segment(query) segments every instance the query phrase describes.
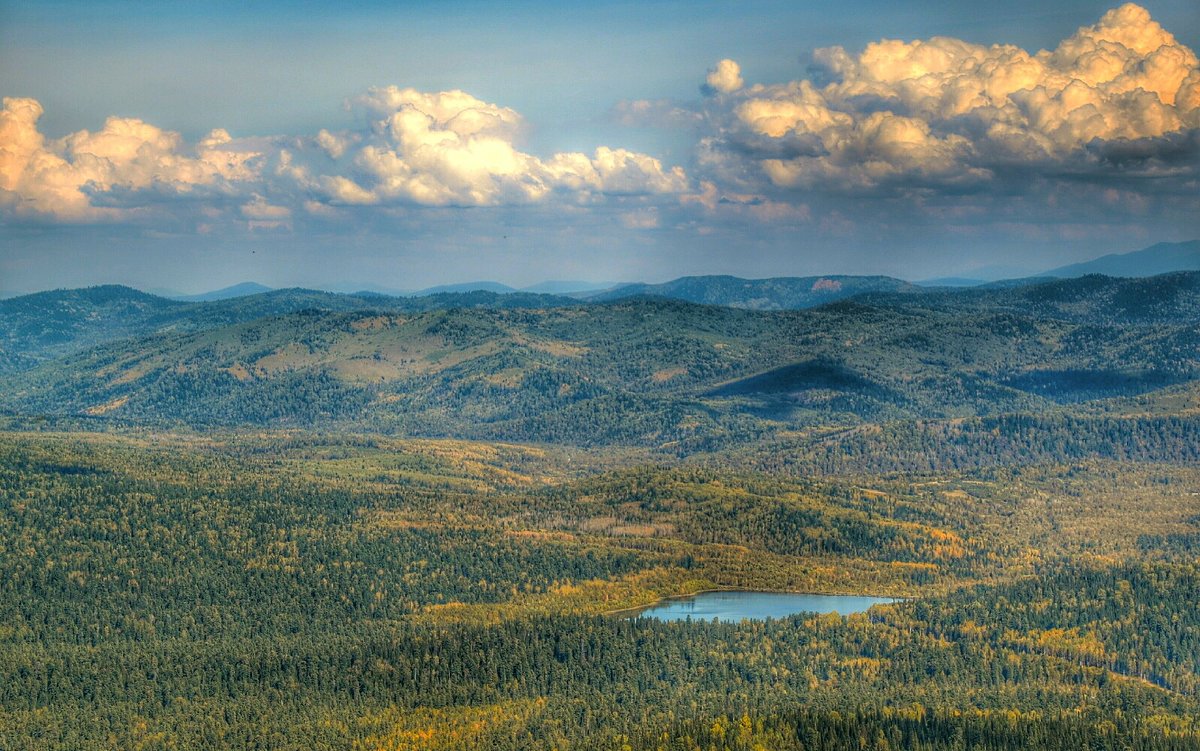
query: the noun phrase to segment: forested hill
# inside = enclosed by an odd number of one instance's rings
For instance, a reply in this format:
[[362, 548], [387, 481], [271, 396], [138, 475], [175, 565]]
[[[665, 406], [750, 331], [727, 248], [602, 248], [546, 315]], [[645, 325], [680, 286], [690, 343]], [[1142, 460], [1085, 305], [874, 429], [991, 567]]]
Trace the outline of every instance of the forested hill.
[[747, 279], [731, 276], [690, 276], [659, 284], [628, 284], [588, 296], [590, 301], [610, 301], [639, 296], [654, 296], [706, 304], [760, 310], [804, 309], [871, 292], [889, 292], [914, 293], [922, 291], [922, 287], [897, 279], [884, 276], [856, 276], [835, 275], [819, 277], [786, 277], [762, 279]]
[[187, 304], [148, 294], [123, 286], [110, 285], [82, 289], [49, 291], [0, 300], [0, 370], [19, 367], [98, 343], [144, 333], [145, 322], [158, 318], [169, 318], [188, 308]]
[[1142, 278], [1116, 278], [1094, 274], [1072, 279], [1034, 280], [1014, 280], [1001, 284], [962, 289], [929, 289], [916, 296], [875, 293], [859, 295], [855, 300], [869, 304], [933, 308], [949, 312], [978, 311], [1008, 312], [1029, 317], [1061, 320], [1090, 324], [1125, 323], [1186, 323], [1200, 320], [1200, 272], [1183, 271]]
[[[1140, 280], [1097, 277], [971, 290], [875, 291], [806, 310], [755, 310], [646, 296], [603, 302], [485, 292], [406, 299], [287, 290], [207, 303], [179, 303], [114, 286], [30, 296], [0, 305], [7, 371], [0, 373], [0, 749], [189, 749], [650, 751], [1064, 749], [1200, 751], [1200, 565], [1200, 273]], [[903, 597], [850, 616], [806, 614], [740, 623], [631, 617], [631, 608], [712, 588]]]
[[[1131, 280], [1090, 277], [1009, 289], [874, 295], [803, 311], [754, 311], [651, 298], [566, 306], [565, 298], [482, 294], [409, 300], [284, 291], [186, 308], [111, 287], [112, 299], [80, 318], [117, 320], [96, 330], [152, 330], [54, 358], [61, 342], [38, 348], [29, 336], [22, 356], [42, 363], [12, 372], [0, 379], [0, 407], [25, 415], [75, 415], [197, 425], [350, 425], [402, 433], [592, 444], [682, 446], [695, 450], [818, 426], [846, 427], [911, 419], [952, 419], [1016, 413], [1053, 414], [1082, 410], [1094, 415], [1105, 403], [1130, 414], [1153, 413], [1156, 399], [1166, 399], [1186, 415], [1200, 370], [1200, 273]], [[67, 318], [76, 343], [101, 336], [87, 324]]]
[[577, 303], [568, 298], [526, 293], [502, 294], [484, 291], [433, 294], [420, 297], [393, 297], [371, 294], [341, 294], [303, 289], [284, 289], [224, 299], [189, 302], [158, 297], [118, 284], [79, 289], [50, 291], [0, 300], [0, 371], [21, 369], [49, 359], [112, 341], [158, 333], [202, 330], [310, 309], [328, 311], [379, 310], [412, 312], [445, 308], [502, 307], [545, 307]]
[[794, 310], [814, 308], [853, 298], [878, 307], [929, 307], [947, 311], [1005, 311], [1042, 318], [1061, 318], [1081, 322], [1138, 321], [1192, 321], [1200, 317], [1200, 272], [1180, 272], [1145, 279], [1117, 279], [1095, 275], [1071, 280], [1019, 280], [1000, 286], [965, 289], [924, 288], [887, 277], [857, 277], [839, 276], [750, 280], [727, 276], [686, 277], [661, 285], [627, 285], [582, 299], [546, 294], [478, 290], [397, 297], [375, 294], [341, 294], [305, 289], [283, 289], [207, 301], [184, 301], [159, 297], [118, 285], [51, 291], [0, 300], [0, 372], [18, 370], [106, 343], [158, 333], [198, 331], [306, 310], [414, 313], [442, 309], [536, 309], [596, 304], [642, 297], [666, 298], [701, 304], [759, 310]]

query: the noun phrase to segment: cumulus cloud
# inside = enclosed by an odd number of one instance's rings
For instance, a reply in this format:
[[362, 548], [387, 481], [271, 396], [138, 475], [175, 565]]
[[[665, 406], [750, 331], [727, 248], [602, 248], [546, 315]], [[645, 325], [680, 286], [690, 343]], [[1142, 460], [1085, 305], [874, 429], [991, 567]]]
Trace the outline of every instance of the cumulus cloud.
[[739, 64], [731, 59], [722, 59], [707, 73], [705, 84], [701, 89], [708, 94], [727, 94], [742, 88], [744, 84]]
[[647, 154], [603, 144], [590, 151], [534, 154], [521, 146], [527, 123], [517, 111], [458, 90], [428, 92], [393, 86], [372, 89], [348, 101], [356, 127], [320, 129], [315, 135], [235, 138], [220, 128], [195, 141], [135, 118], [111, 117], [99, 128], [48, 139], [37, 127], [43, 108], [34, 99], [6, 98], [0, 111], [0, 216], [76, 222], [150, 220], [173, 211], [213, 229], [228, 221], [253, 229], [284, 229], [314, 221], [326, 226], [376, 215], [386, 222], [424, 208], [517, 206], [586, 207], [605, 203], [621, 226], [644, 229], [681, 226], [676, 211], [718, 222], [769, 222], [841, 233], [855, 223], [859, 196], [888, 199], [869, 208], [962, 222], [989, 216], [1024, 222], [1031, 210], [1055, 211], [1068, 204], [1096, 211], [1184, 212], [1200, 208], [1200, 65], [1195, 54], [1152, 19], [1145, 9], [1133, 4], [1118, 7], [1049, 50], [1030, 52], [1011, 45], [979, 45], [946, 37], [912, 41], [882, 40], [855, 52], [837, 46], [814, 52], [812, 79], [765, 85], [746, 82], [736, 60], [719, 60], [703, 77], [704, 98], [688, 104], [659, 100], [622, 102], [612, 112], [618, 122], [671, 128], [680, 140], [695, 142], [695, 162], [685, 171]]
[[[1195, 54], [1136, 5], [1127, 4], [1106, 13], [1096, 24], [1084, 27], [1053, 49], [1030, 53], [1011, 45], [984, 46], [944, 37], [912, 41], [885, 40], [869, 45], [857, 56], [838, 46], [817, 51], [813, 57], [825, 85], [806, 80], [745, 88], [737, 78], [737, 67], [723, 61], [708, 73], [706, 87], [727, 95], [705, 107], [710, 131], [700, 144], [700, 161], [714, 179], [746, 186], [761, 178], [776, 189], [829, 190], [851, 193], [917, 189], [971, 190], [1012, 174], [1071, 174], [1109, 179], [1117, 172], [1165, 175], [1179, 172], [1178, 156], [1200, 126], [1200, 68]], [[1130, 157], [1122, 164], [1110, 157], [1115, 153]], [[1195, 173], [1194, 158], [1183, 167]]]
[[256, 230], [290, 228], [292, 212], [288, 207], [270, 204], [262, 195], [254, 194], [250, 200], [240, 206], [240, 212], [247, 221], [248, 229]]
[[600, 146], [591, 155], [576, 152], [558, 153], [544, 159], [519, 150], [516, 141], [525, 123], [513, 109], [482, 101], [462, 91], [430, 93], [394, 86], [372, 90], [350, 103], [368, 115], [371, 134], [354, 147], [347, 147], [348, 137], [321, 132], [321, 145], [330, 156], [345, 164], [346, 170], [318, 178], [325, 197], [335, 204], [369, 205], [395, 203], [429, 206], [487, 206], [540, 202], [557, 194], [579, 202], [604, 195], [676, 194], [687, 189], [687, 178], [681, 168], [665, 168], [657, 158], [625, 150]]
[[[236, 184], [258, 180], [261, 153], [240, 148], [224, 130], [215, 130], [195, 145], [187, 146], [179, 135], [133, 118], [109, 117], [99, 131], [82, 130], [57, 140], [47, 140], [36, 126], [44, 110], [35, 99], [5, 97], [0, 115], [0, 203], [15, 215], [73, 221], [120, 219], [134, 210], [131, 206], [152, 204], [162, 196], [185, 196], [214, 189], [236, 194]], [[96, 200], [107, 194], [120, 200]]]
[[[584, 205], [613, 196], [647, 196], [683, 193], [689, 185], [682, 168], [667, 168], [654, 156], [600, 145], [593, 153], [556, 153], [544, 159], [523, 151], [516, 145], [525, 123], [515, 110], [482, 101], [462, 91], [428, 92], [392, 87], [373, 89], [347, 103], [367, 120], [366, 129], [340, 132], [321, 129], [316, 136], [235, 139], [221, 128], [190, 145], [178, 134], [134, 118], [110, 117], [99, 131], [83, 130], [52, 141], [37, 129], [43, 107], [34, 99], [7, 98], [0, 113], [0, 209], [11, 215], [55, 221], [122, 221], [166, 208], [173, 199], [208, 199], [227, 208], [225, 217], [255, 229], [288, 227], [297, 209], [304, 215], [336, 220], [338, 206], [490, 206], [544, 202], [554, 198]], [[206, 207], [204, 220], [209, 227], [220, 210]]]

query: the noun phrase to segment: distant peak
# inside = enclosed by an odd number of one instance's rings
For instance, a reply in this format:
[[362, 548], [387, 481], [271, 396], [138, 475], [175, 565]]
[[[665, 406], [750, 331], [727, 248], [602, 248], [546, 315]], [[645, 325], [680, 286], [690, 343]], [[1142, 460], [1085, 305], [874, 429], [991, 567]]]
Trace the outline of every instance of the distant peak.
[[477, 281], [463, 283], [439, 285], [427, 288], [414, 293], [413, 296], [419, 297], [447, 293], [459, 293], [483, 291], [505, 294], [519, 291], [510, 286], [495, 281]]
[[1180, 271], [1200, 271], [1200, 239], [1177, 243], [1163, 242], [1132, 252], [1107, 254], [1087, 261], [1055, 268], [1040, 274], [1044, 276], [1070, 278], [1094, 274], [1101, 274], [1113, 277], [1139, 278]]
[[227, 287], [194, 295], [182, 296], [175, 299], [190, 302], [203, 302], [221, 300], [258, 294], [273, 291], [270, 287], [254, 282], [249, 281], [240, 283]]

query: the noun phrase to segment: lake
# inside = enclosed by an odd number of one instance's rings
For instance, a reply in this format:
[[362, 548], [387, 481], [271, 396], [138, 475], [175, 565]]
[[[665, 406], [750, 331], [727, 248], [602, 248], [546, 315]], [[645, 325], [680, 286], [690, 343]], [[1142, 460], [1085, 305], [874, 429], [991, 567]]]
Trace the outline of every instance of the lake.
[[763, 620], [769, 618], [781, 618], [800, 613], [837, 613], [843, 615], [864, 612], [874, 605], [895, 602], [894, 598], [846, 595], [830, 595], [745, 591], [712, 591], [687, 597], [670, 599], [644, 609], [635, 616], [667, 621], [716, 619], [723, 622], [738, 622], [742, 620]]

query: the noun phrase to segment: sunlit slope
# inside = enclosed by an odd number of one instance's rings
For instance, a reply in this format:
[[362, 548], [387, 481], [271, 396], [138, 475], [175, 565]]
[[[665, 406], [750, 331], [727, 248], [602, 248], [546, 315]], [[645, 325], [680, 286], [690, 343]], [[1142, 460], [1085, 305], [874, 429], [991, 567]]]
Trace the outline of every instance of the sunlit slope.
[[1117, 278], [1094, 274], [1072, 279], [1041, 279], [1011, 280], [968, 289], [932, 289], [916, 296], [884, 294], [861, 295], [858, 299], [873, 304], [898, 304], [958, 311], [972, 310], [1013, 313], [1043, 319], [1054, 319], [1078, 323], [1139, 325], [1195, 322], [1200, 319], [1200, 272], [1179, 271], [1151, 277], [1133, 278]]
[[643, 298], [598, 305], [540, 308], [471, 307], [420, 311], [308, 309], [189, 331], [175, 330], [109, 343], [5, 377], [2, 406], [22, 414], [74, 415], [200, 425], [285, 425], [342, 424], [419, 434], [583, 444], [623, 443], [703, 449], [821, 425], [849, 427], [914, 419], [957, 419], [1011, 414], [1104, 414], [1106, 403], [1128, 415], [1132, 404], [1185, 392], [1200, 373], [1197, 291], [1190, 276], [1144, 280], [1081, 279], [997, 292], [1007, 303], [981, 301], [980, 294], [882, 297], [840, 302], [812, 310], [760, 312]]
[[341, 294], [305, 289], [283, 289], [222, 299], [202, 301], [184, 301], [161, 298], [118, 284], [79, 289], [57, 290], [0, 300], [0, 371], [25, 369], [44, 361], [122, 339], [165, 333], [194, 332], [306, 310], [338, 311], [379, 310], [411, 312], [447, 308], [500, 307], [546, 307], [573, 302], [568, 298], [525, 293], [503, 294], [481, 291], [456, 294], [444, 293], [412, 298], [365, 294]]
[[653, 296], [698, 303], [758, 310], [804, 309], [871, 292], [919, 293], [920, 287], [892, 277], [834, 275], [819, 277], [784, 277], [761, 279], [746, 279], [733, 276], [689, 276], [658, 284], [628, 284], [586, 296], [590, 300], [609, 301], [639, 296]]

